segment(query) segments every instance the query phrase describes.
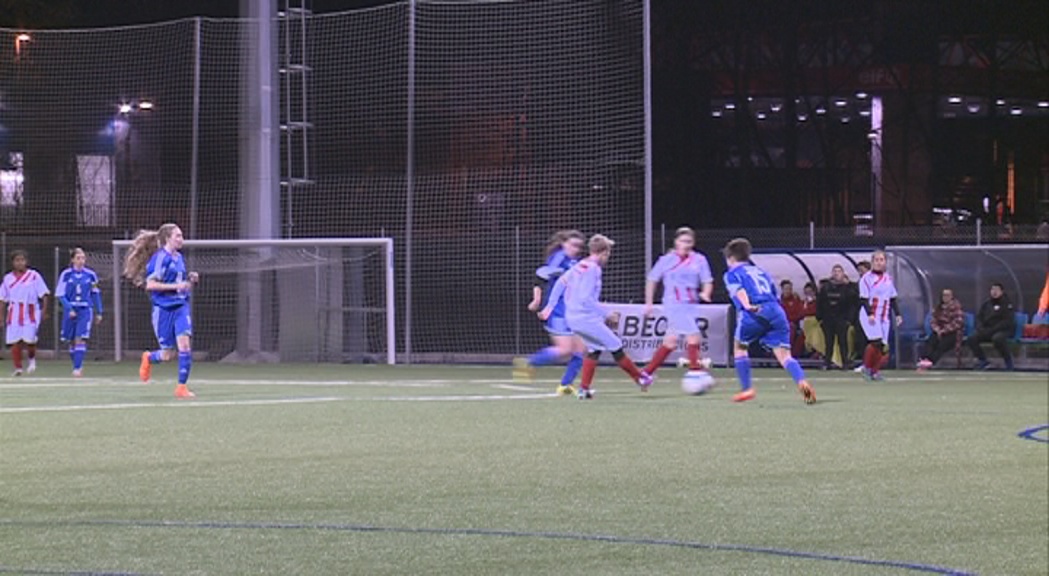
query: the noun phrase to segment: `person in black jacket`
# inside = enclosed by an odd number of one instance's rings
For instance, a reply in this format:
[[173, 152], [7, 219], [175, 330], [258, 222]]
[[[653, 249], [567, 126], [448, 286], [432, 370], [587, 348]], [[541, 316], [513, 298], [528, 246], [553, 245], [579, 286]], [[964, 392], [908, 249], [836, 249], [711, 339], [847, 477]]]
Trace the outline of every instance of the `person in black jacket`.
[[1003, 285], [999, 283], [993, 283], [990, 289], [990, 298], [983, 303], [976, 317], [976, 331], [965, 341], [977, 359], [977, 369], [986, 370], [990, 365], [980, 343], [991, 342], [1002, 357], [1007, 370], [1012, 370], [1014, 366], [1009, 345], [1009, 339], [1015, 335], [1015, 317], [1013, 305], [1004, 291]]
[[824, 357], [824, 368], [830, 370], [833, 366], [833, 353], [836, 339], [843, 367], [849, 363], [848, 332], [855, 307], [852, 295], [852, 288], [843, 267], [836, 264], [832, 269], [832, 274], [829, 280], [821, 283], [821, 287], [817, 300], [817, 318], [820, 322], [823, 331], [826, 350]]

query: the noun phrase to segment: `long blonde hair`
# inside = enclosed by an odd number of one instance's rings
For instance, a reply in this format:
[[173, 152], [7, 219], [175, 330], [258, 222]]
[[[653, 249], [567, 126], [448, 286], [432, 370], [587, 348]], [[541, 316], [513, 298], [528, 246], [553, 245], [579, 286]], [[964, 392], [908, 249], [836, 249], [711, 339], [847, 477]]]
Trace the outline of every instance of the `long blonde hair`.
[[165, 244], [178, 225], [171, 223], [166, 223], [156, 230], [140, 230], [132, 241], [132, 245], [125, 257], [124, 264], [123, 276], [129, 280], [136, 286], [142, 286], [145, 282], [145, 271], [148, 263], [153, 254]]

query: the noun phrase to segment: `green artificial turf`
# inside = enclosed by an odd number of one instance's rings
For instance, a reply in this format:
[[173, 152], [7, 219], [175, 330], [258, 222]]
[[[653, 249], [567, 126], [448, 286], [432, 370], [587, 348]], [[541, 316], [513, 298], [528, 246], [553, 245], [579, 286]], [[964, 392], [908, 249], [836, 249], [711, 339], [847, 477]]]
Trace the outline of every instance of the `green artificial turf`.
[[[806, 407], [780, 370], [756, 370], [758, 400], [737, 406], [729, 401], [736, 379], [728, 372], [717, 372], [721, 386], [703, 398], [681, 395], [677, 370], [666, 369], [648, 395], [636, 391], [615, 368], [600, 369], [595, 401], [550, 397], [558, 371], [541, 372], [535, 385], [514, 384], [507, 369], [462, 367], [234, 366], [199, 364], [194, 369], [195, 402], [173, 400], [170, 365], [158, 368], [156, 385], [137, 384], [134, 366], [88, 365], [86, 379], [73, 382], [64, 363], [52, 363], [27, 379], [0, 378], [0, 571], [20, 573], [112, 572], [152, 574], [918, 574], [934, 566], [981, 574], [1047, 574], [1049, 554], [1049, 444], [1020, 438], [1018, 432], [1049, 423], [1049, 387], [1045, 374], [889, 373], [887, 383], [867, 384], [851, 373], [813, 374], [820, 403]], [[842, 557], [898, 563], [894, 566], [842, 561]]]

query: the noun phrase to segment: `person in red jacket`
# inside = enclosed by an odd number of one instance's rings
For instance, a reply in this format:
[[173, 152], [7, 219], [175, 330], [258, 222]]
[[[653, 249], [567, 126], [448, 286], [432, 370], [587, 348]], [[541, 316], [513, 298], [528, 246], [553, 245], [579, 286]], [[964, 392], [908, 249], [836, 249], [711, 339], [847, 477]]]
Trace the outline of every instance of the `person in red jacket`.
[[925, 348], [925, 353], [918, 364], [919, 370], [926, 370], [932, 368], [941, 357], [949, 351], [954, 350], [962, 337], [965, 323], [964, 315], [961, 305], [955, 297], [951, 289], [944, 289], [941, 296], [941, 300], [932, 313], [931, 323], [932, 333], [928, 335]]
[[781, 283], [781, 297], [780, 302], [787, 316], [790, 327], [790, 333], [792, 356], [799, 357], [804, 350], [805, 342], [804, 335], [801, 329], [801, 322], [805, 315], [805, 301], [794, 291], [792, 282], [784, 279]]

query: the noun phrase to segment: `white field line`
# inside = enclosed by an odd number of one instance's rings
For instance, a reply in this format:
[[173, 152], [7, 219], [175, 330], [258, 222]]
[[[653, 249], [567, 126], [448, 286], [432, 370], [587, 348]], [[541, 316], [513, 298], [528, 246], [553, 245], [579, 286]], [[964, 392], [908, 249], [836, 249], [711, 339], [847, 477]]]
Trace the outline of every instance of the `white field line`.
[[152, 408], [193, 408], [216, 407], [261, 406], [295, 404], [308, 404], [342, 402], [441, 402], [531, 400], [557, 397], [552, 393], [548, 394], [497, 395], [415, 396], [357, 397], [324, 397], [273, 399], [211, 401], [191, 400], [173, 400], [166, 402], [149, 402], [44, 406], [0, 407], [0, 414], [91, 411], [100, 410], [122, 410]]

